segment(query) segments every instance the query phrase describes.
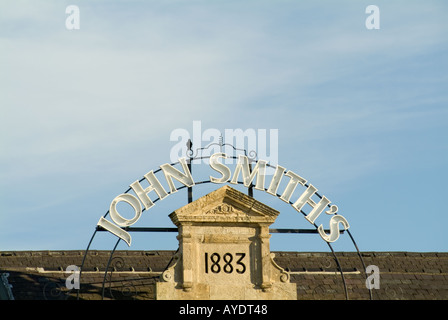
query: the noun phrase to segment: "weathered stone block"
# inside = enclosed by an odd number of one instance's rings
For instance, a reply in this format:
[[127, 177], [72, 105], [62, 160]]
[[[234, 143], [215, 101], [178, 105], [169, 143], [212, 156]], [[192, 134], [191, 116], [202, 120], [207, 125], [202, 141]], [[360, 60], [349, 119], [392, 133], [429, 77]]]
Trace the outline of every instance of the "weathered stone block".
[[170, 217], [179, 230], [179, 250], [175, 258], [175, 263], [162, 274], [162, 282], [158, 282], [156, 286], [156, 299], [232, 299], [236, 300], [249, 299], [297, 299], [297, 290], [296, 285], [289, 282], [289, 274], [274, 261], [274, 255], [270, 253], [269, 242], [270, 237], [269, 227], [275, 220], [279, 212], [228, 186], [225, 186], [173, 212]]

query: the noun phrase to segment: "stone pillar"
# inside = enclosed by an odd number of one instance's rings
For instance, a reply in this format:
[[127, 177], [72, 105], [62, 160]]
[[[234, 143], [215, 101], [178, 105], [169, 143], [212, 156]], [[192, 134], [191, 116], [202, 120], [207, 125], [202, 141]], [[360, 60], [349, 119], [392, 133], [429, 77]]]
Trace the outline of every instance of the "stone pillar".
[[179, 229], [179, 250], [175, 258], [175, 263], [162, 274], [161, 281], [156, 283], [156, 299], [235, 299], [239, 300], [250, 299], [297, 299], [296, 284], [289, 283], [289, 274], [274, 262], [269, 245], [270, 236], [269, 227], [275, 220], [279, 212], [228, 186], [225, 186], [173, 212], [170, 217], [173, 222]]

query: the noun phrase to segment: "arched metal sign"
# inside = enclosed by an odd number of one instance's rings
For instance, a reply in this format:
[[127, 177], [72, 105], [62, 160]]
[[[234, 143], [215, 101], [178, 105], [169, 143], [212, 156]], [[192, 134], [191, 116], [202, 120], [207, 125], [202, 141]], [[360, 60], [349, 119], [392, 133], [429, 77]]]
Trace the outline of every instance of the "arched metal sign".
[[[268, 163], [264, 160], [258, 160], [252, 170], [250, 168], [249, 157], [240, 154], [233, 174], [228, 166], [218, 160], [228, 158], [226, 153], [215, 153], [210, 158], [210, 167], [222, 176], [218, 177], [210, 176], [210, 180], [201, 182], [220, 184], [226, 183], [239, 184], [238, 179], [241, 173], [244, 187], [250, 187], [256, 175], [255, 189], [266, 192], [290, 204], [297, 211], [303, 214], [306, 220], [315, 226], [315, 220], [324, 212], [332, 216], [329, 222], [329, 235], [325, 232], [322, 224], [316, 227], [319, 234], [325, 242], [335, 242], [339, 237], [339, 223], [347, 230], [350, 226], [346, 218], [341, 215], [337, 215], [338, 207], [332, 204], [328, 198], [317, 194], [317, 188], [299, 175], [278, 165], [268, 187], [265, 189], [265, 173]], [[142, 204], [147, 211], [155, 205], [148, 195], [151, 191], [155, 193], [161, 201], [179, 190], [174, 185], [173, 178], [182, 183], [184, 187], [191, 188], [196, 184], [185, 158], [181, 158], [177, 163], [160, 165], [160, 169], [163, 173], [169, 186], [170, 190], [166, 191], [152, 170], [143, 176], [150, 186], [145, 188], [141, 185], [142, 180], [131, 183], [129, 192], [132, 188], [136, 195], [125, 193], [121, 194], [114, 198], [110, 205], [109, 214], [112, 222], [102, 216], [98, 222], [98, 226], [114, 234], [131, 246], [131, 235], [124, 229], [136, 223], [143, 213]], [[130, 219], [123, 218], [117, 210], [117, 204], [124, 201], [134, 209], [134, 217]], [[305, 186], [306, 190], [293, 202], [291, 202], [292, 195], [298, 185]], [[284, 177], [290, 178], [282, 194], [277, 194], [280, 183]], [[313, 208], [308, 214], [302, 210], [307, 204]], [[311, 197], [317, 195], [321, 200], [317, 204]], [[182, 171], [175, 168], [176, 164], [182, 165]]]
[[[188, 202], [192, 202], [192, 191], [194, 186], [211, 183], [219, 185], [224, 184], [240, 184], [248, 188], [248, 194], [253, 197], [253, 189], [263, 191], [289, 204], [292, 208], [303, 216], [316, 229], [270, 229], [270, 233], [318, 233], [323, 240], [327, 243], [332, 253], [341, 276], [344, 287], [346, 298], [349, 298], [343, 271], [331, 243], [338, 241], [340, 233], [347, 232], [356, 250], [365, 271], [365, 265], [356, 243], [349, 230], [350, 226], [346, 218], [338, 213], [338, 207], [332, 203], [328, 198], [318, 193], [318, 189], [298, 174], [279, 165], [274, 167], [264, 160], [248, 157], [246, 152], [237, 156], [219, 152], [207, 157], [197, 156], [193, 154], [190, 140], [187, 145], [189, 149], [188, 157], [180, 158], [178, 162], [162, 164], [156, 171], [151, 170], [140, 179], [133, 182], [127, 190], [113, 199], [107, 212], [99, 220], [85, 252], [81, 268], [80, 277], [88, 251], [98, 231], [107, 231], [115, 235], [118, 239], [111, 252], [108, 264], [105, 271], [103, 286], [103, 296], [108, 271], [114, 253], [121, 239], [130, 247], [132, 243], [130, 232], [177, 231], [177, 228], [132, 227], [141, 217], [144, 211], [152, 208], [157, 201], [166, 199], [170, 195], [182, 189], [188, 188]], [[209, 158], [209, 165], [212, 170], [208, 180], [195, 181], [190, 165], [195, 161]], [[134, 215], [131, 219], [124, 218], [118, 210], [117, 205], [122, 202], [127, 204], [133, 209]], [[324, 228], [323, 224], [318, 225], [314, 222], [323, 212], [330, 217], [328, 221], [328, 228]], [[225, 164], [224, 159], [233, 159], [237, 161], [233, 171]], [[156, 174], [161, 171], [170, 190], [165, 189]], [[291, 198], [299, 185], [306, 188], [297, 198]], [[269, 182], [266, 178], [266, 171], [268, 167], [273, 168], [274, 172]], [[282, 182], [287, 185], [282, 190], [278, 189]], [[307, 213], [303, 210], [307, 206], [312, 209]], [[158, 195], [155, 199], [150, 199], [150, 195]], [[173, 179], [180, 183], [180, 186], [176, 186]], [[141, 183], [145, 181], [148, 186], [144, 187]], [[319, 199], [316, 203], [311, 197]], [[344, 230], [339, 230], [341, 225]], [[202, 150], [215, 144], [211, 144]], [[180, 166], [179, 170], [175, 166]], [[224, 145], [221, 141], [220, 146]]]

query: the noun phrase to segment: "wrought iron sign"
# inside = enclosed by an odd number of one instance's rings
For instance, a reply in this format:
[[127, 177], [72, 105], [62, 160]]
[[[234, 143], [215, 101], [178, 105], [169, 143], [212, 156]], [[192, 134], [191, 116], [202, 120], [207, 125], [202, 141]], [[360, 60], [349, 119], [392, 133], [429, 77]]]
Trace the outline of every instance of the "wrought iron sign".
[[[279, 165], [273, 166], [264, 160], [248, 157], [245, 150], [233, 149], [244, 153], [232, 155], [222, 152], [224, 144], [220, 141], [221, 152], [205, 157], [195, 155], [198, 151], [209, 148], [212, 144], [193, 152], [190, 140], [187, 145], [189, 151], [186, 157], [180, 158], [176, 163], [164, 163], [156, 170], [151, 170], [140, 179], [133, 182], [127, 190], [113, 199], [107, 212], [99, 219], [96, 229], [91, 238], [84, 257], [83, 264], [93, 239], [98, 231], [108, 231], [117, 237], [117, 242], [111, 252], [104, 276], [103, 291], [113, 254], [119, 242], [123, 241], [130, 247], [132, 243], [131, 232], [171, 231], [179, 233], [179, 249], [174, 257], [175, 263], [166, 269], [157, 288], [159, 299], [222, 299], [218, 288], [225, 287], [227, 282], [240, 285], [240, 290], [225, 289], [233, 292], [236, 299], [275, 299], [276, 295], [271, 292], [283, 292], [282, 299], [296, 299], [295, 284], [289, 283], [288, 273], [275, 263], [269, 251], [269, 238], [271, 233], [317, 233], [328, 245], [332, 252], [342, 278], [347, 299], [347, 289], [342, 270], [331, 244], [338, 240], [341, 233], [347, 232], [363, 265], [362, 257], [349, 230], [350, 226], [346, 218], [338, 213], [338, 207], [325, 196], [318, 193], [318, 189], [306, 179], [300, 175]], [[146, 210], [150, 210], [156, 203], [185, 188], [188, 190], [188, 205], [173, 212], [170, 217], [177, 228], [134, 227]], [[270, 229], [269, 226], [274, 222], [278, 212], [253, 199], [253, 189], [262, 191], [287, 203], [310, 223], [315, 229]], [[194, 161], [209, 159], [209, 180], [196, 181], [193, 175], [191, 165]], [[193, 202], [193, 187], [206, 183], [220, 185], [219, 189]], [[125, 218], [118, 210], [120, 202], [131, 206], [133, 213], [132, 218]], [[249, 189], [247, 196], [229, 186], [240, 184]], [[321, 224], [317, 225], [316, 220], [324, 213], [328, 216], [327, 225]], [[226, 159], [234, 159], [236, 163], [233, 170], [227, 164]], [[267, 168], [272, 168], [272, 176], [268, 181], [266, 173]], [[304, 188], [298, 196], [293, 196], [298, 188]], [[163, 186], [162, 182], [166, 182], [168, 189]]]
[[[249, 158], [244, 155], [239, 155], [237, 164], [233, 173], [220, 159], [229, 158], [226, 153], [215, 153], [210, 158], [210, 167], [221, 175], [218, 177], [210, 176], [209, 182], [217, 184], [229, 183], [238, 185], [240, 173], [245, 187], [250, 187], [254, 179], [256, 180], [254, 188], [268, 193], [290, 204], [297, 211], [303, 213], [306, 220], [313, 224], [318, 217], [324, 212], [332, 217], [329, 221], [329, 235], [324, 230], [323, 224], [316, 226], [318, 232], [322, 239], [328, 242], [335, 242], [339, 237], [339, 227], [340, 223], [346, 231], [349, 227], [347, 219], [341, 215], [337, 215], [338, 207], [330, 202], [328, 198], [317, 194], [318, 189], [302, 177], [294, 172], [277, 165], [273, 176], [266, 190], [265, 186], [266, 168], [269, 164], [264, 160], [257, 160], [255, 166], [251, 171]], [[178, 190], [173, 182], [174, 178], [186, 187], [190, 188], [194, 186], [195, 182], [187, 162], [187, 158], [180, 158], [178, 162], [182, 166], [182, 171], [175, 168], [173, 164], [163, 164], [158, 171], [162, 171], [169, 186], [170, 190], [166, 191], [152, 170], [144, 175], [144, 179], [149, 183], [149, 187], [144, 188], [141, 184], [143, 179], [132, 183], [129, 188], [135, 192], [136, 196], [129, 193], [123, 193], [114, 198], [110, 205], [109, 214], [112, 222], [102, 216], [98, 222], [98, 226], [112, 233], [126, 242], [130, 247], [131, 243], [131, 235], [123, 229], [131, 226], [139, 220], [143, 211], [142, 205], [147, 210], [153, 207], [154, 203], [149, 196], [149, 192], [155, 192], [161, 201]], [[130, 205], [134, 211], [134, 216], [131, 220], [123, 218], [118, 211], [117, 206], [121, 201]], [[298, 185], [305, 186], [306, 190], [293, 202], [289, 201]], [[280, 183], [285, 176], [289, 181], [281, 194], [277, 194]], [[302, 211], [307, 204], [313, 208], [307, 215]], [[315, 195], [319, 196], [320, 200], [317, 204], [311, 197]]]

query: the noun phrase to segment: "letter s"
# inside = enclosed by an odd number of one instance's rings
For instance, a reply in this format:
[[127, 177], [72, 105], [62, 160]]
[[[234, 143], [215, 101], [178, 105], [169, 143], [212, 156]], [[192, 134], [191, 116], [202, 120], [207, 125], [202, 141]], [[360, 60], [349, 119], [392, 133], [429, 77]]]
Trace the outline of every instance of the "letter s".
[[339, 237], [340, 232], [339, 231], [339, 225], [341, 222], [345, 229], [346, 230], [350, 227], [348, 221], [341, 215], [334, 215], [330, 220], [330, 233], [328, 236], [325, 232], [323, 228], [322, 224], [318, 227], [318, 231], [321, 237], [327, 242], [335, 242]]
[[230, 178], [231, 176], [231, 172], [229, 168], [223, 164], [218, 162], [218, 158], [222, 157], [223, 158], [227, 158], [227, 155], [224, 153], [214, 153], [210, 158], [210, 166], [215, 170], [221, 173], [223, 177], [219, 178], [220, 179], [210, 176], [210, 181], [214, 183], [223, 183], [227, 182]]

